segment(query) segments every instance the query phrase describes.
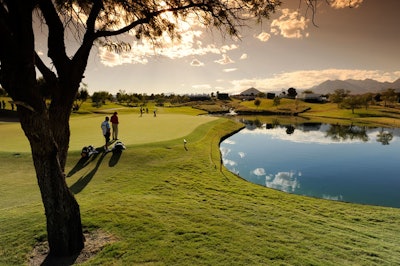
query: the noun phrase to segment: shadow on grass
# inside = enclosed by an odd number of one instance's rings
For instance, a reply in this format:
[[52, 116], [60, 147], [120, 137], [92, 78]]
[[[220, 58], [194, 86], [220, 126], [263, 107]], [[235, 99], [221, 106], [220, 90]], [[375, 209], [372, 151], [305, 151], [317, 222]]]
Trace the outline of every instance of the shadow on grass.
[[97, 153], [94, 153], [92, 156], [88, 157], [82, 157], [74, 167], [74, 168], [70, 170], [70, 171], [67, 175], [67, 177], [70, 177], [74, 175], [74, 174], [82, 169], [87, 166], [90, 162], [95, 160], [100, 153], [101, 151], [102, 153], [103, 148], [98, 148], [96, 149]]
[[[107, 153], [101, 153], [101, 155], [97, 162], [95, 166], [90, 172], [78, 179], [75, 183], [70, 186], [70, 190], [75, 194], [77, 194], [81, 192], [88, 184], [92, 179], [96, 173], [104, 158], [106, 154]], [[96, 158], [92, 158], [93, 161]], [[87, 163], [83, 165], [87, 165]], [[97, 153], [96, 156], [97, 158]], [[78, 161], [78, 163], [77, 166], [79, 163]], [[76, 168], [75, 166], [74, 169]]]
[[[67, 177], [69, 177], [73, 175], [77, 172], [85, 167], [91, 162], [95, 160], [99, 156], [97, 155], [101, 154], [99, 159], [98, 159], [94, 168], [88, 173], [79, 178], [75, 183], [70, 186], [70, 190], [75, 194], [77, 194], [81, 192], [89, 183], [92, 179], [96, 173], [103, 160], [107, 153], [102, 152], [93, 155], [89, 158], [85, 157], [80, 159], [73, 169], [68, 173]], [[114, 167], [118, 162], [122, 154], [122, 150], [114, 150], [111, 157], [109, 161], [109, 167]]]
[[118, 162], [121, 156], [122, 152], [121, 150], [114, 150], [112, 156], [109, 161], [109, 167], [114, 167]]

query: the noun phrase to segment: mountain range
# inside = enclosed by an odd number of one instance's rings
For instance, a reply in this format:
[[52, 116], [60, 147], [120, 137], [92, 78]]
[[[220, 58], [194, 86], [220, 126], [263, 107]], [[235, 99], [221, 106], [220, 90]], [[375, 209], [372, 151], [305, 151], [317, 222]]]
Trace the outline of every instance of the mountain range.
[[360, 94], [369, 92], [376, 93], [386, 89], [390, 88], [394, 89], [398, 91], [400, 88], [400, 78], [393, 82], [380, 82], [372, 79], [358, 80], [351, 79], [343, 80], [328, 80], [318, 85], [314, 86], [309, 89], [315, 93], [322, 94], [326, 94], [334, 92], [336, 89], [340, 89], [349, 90], [351, 94]]

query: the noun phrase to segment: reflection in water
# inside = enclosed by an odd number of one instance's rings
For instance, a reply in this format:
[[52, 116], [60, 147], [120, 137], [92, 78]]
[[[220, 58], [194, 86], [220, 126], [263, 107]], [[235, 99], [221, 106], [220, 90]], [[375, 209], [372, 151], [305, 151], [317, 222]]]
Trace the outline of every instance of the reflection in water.
[[[249, 119], [240, 119], [240, 121], [246, 125], [246, 129], [250, 130], [254, 130], [259, 129], [264, 127], [268, 130], [286, 128], [286, 134], [291, 135], [295, 132], [296, 129], [300, 130], [303, 132], [317, 131], [321, 131], [322, 126], [327, 127], [328, 125], [328, 129], [322, 129], [322, 130], [326, 132], [326, 137], [330, 138], [334, 141], [338, 142], [350, 140], [360, 140], [364, 142], [368, 142], [370, 138], [367, 133], [368, 127], [366, 126], [345, 125], [335, 124], [330, 124], [330, 125], [319, 123], [303, 123], [294, 125], [290, 124], [286, 125], [282, 125], [277, 119], [273, 120], [273, 123], [268, 123], [264, 124], [258, 119], [251, 120]], [[389, 145], [391, 140], [393, 139], [393, 133], [390, 133], [386, 128], [382, 128], [379, 132], [376, 137], [376, 141], [382, 143], [382, 145]]]
[[301, 124], [281, 124], [277, 120], [273, 123], [259, 125], [259, 122], [252, 122], [246, 128], [222, 142], [220, 146], [223, 164], [231, 171], [249, 181], [258, 184], [290, 193], [305, 195], [327, 199], [396, 207], [400, 207], [400, 178], [398, 174], [400, 170], [400, 137], [400, 129], [370, 128], [363, 126], [313, 123]]
[[389, 145], [390, 142], [393, 138], [393, 134], [387, 131], [386, 132], [384, 128], [381, 128], [381, 130], [377, 135], [377, 142], [383, 143], [381, 144], [383, 145]]
[[343, 196], [342, 195], [336, 196], [332, 196], [323, 194], [322, 197], [324, 199], [330, 200], [341, 201], [343, 200]]
[[294, 172], [278, 172], [278, 173], [274, 175], [270, 175], [266, 176], [266, 186], [272, 188], [287, 192], [295, 192], [297, 188], [300, 188], [300, 184]]
[[327, 137], [330, 137], [332, 140], [337, 141], [347, 140], [349, 139], [351, 140], [358, 139], [366, 143], [369, 139], [367, 133], [367, 129], [364, 125], [364, 127], [360, 127], [351, 125], [345, 125], [333, 124], [335, 125], [330, 125], [330, 127], [326, 132]]

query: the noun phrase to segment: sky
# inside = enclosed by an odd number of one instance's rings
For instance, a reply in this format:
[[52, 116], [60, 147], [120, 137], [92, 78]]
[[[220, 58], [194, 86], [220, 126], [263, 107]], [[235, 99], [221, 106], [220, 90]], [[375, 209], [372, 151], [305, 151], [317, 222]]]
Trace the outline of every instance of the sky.
[[[188, 22], [180, 24], [181, 41], [172, 41], [165, 37], [162, 48], [154, 48], [151, 43], [139, 41], [132, 36], [125, 37], [133, 44], [130, 52], [118, 54], [110, 52], [101, 47], [93, 47], [83, 81], [90, 93], [97, 91], [107, 91], [114, 94], [120, 91], [131, 93], [199, 94], [222, 93], [236, 94], [253, 87], [263, 92], [279, 92], [292, 87], [298, 90], [308, 89], [327, 80], [370, 79], [392, 82], [400, 78], [400, 18], [398, 14], [400, 7], [400, 0], [331, 0], [332, 6], [327, 5], [325, 1], [319, 6], [313, 24], [311, 14], [304, 9], [304, 3], [299, 6], [299, 0], [282, 0], [283, 4], [276, 13], [260, 25], [255, 24], [241, 30], [240, 39], [222, 38], [219, 33]], [[46, 54], [44, 47], [38, 46], [39, 51], [43, 48], [42, 54]], [[347, 7], [350, 1], [351, 8]]]

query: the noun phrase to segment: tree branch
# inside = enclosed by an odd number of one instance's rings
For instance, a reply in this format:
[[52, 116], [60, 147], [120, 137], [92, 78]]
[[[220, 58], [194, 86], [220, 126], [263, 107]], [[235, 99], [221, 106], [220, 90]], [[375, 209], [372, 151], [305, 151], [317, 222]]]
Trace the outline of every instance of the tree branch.
[[127, 32], [139, 25], [148, 24], [154, 18], [164, 13], [169, 12], [177, 12], [183, 10], [191, 9], [196, 8], [201, 8], [205, 9], [210, 7], [207, 4], [203, 3], [196, 3], [190, 2], [188, 5], [180, 6], [173, 8], [168, 8], [155, 11], [147, 13], [143, 18], [138, 19], [130, 24], [118, 30], [112, 31], [99, 31], [95, 33], [96, 37], [96, 39], [102, 37], [107, 37], [116, 36]]
[[[43, 76], [44, 80], [49, 84], [51, 85], [51, 84], [55, 85], [57, 81], [57, 77], [55, 73], [50, 70], [44, 63], [35, 51], [35, 65]], [[54, 87], [53, 85], [52, 87]]]
[[[57, 69], [64, 68], [69, 59], [66, 54], [66, 50], [64, 40], [64, 27], [51, 0], [39, 0], [39, 5], [46, 22], [49, 31], [48, 42], [48, 56], [52, 59], [54, 64]], [[61, 71], [57, 71], [60, 73]]]

